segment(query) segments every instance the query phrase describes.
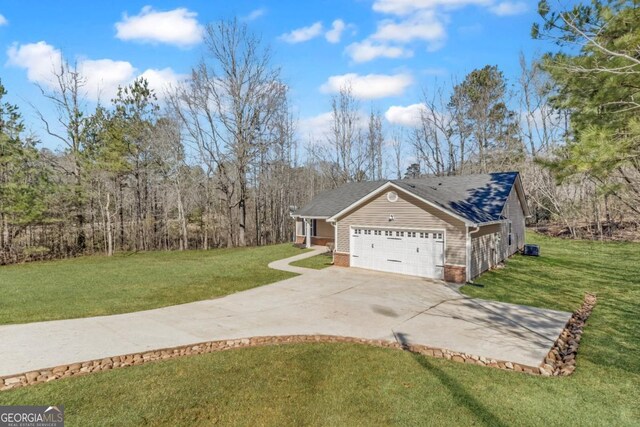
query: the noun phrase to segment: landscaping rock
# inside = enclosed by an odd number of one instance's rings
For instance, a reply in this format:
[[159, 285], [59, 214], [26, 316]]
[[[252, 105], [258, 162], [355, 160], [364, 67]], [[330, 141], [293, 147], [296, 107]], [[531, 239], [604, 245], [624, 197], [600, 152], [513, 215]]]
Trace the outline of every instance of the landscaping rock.
[[17, 385], [21, 383], [21, 378], [19, 377], [11, 377], [9, 378], [5, 378], [4, 381], [4, 385], [9, 386]]
[[[545, 359], [543, 367], [541, 367], [541, 374], [546, 375], [571, 375], [575, 370], [575, 359], [585, 324], [595, 306], [597, 299], [595, 295], [586, 293], [583, 304], [572, 316], [569, 321]], [[552, 369], [543, 368], [548, 367]]]
[[27, 382], [31, 383], [36, 381], [40, 374], [38, 371], [33, 371], [35, 372], [29, 372], [25, 374], [25, 379], [26, 377]]
[[55, 374], [60, 374], [64, 372], [68, 369], [68, 366], [58, 366], [54, 368], [53, 367], [52, 373]]

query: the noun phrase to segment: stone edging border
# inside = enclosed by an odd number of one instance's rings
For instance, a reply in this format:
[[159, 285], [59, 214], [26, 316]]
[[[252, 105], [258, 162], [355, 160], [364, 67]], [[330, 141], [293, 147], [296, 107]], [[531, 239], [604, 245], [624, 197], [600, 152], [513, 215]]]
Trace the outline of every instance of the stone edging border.
[[521, 365], [512, 362], [500, 361], [453, 351], [419, 345], [405, 344], [390, 341], [326, 335], [295, 335], [291, 336], [271, 336], [215, 341], [211, 341], [198, 344], [105, 358], [54, 367], [0, 378], [0, 391], [43, 383], [74, 376], [78, 376], [96, 372], [138, 365], [151, 362], [198, 354], [203, 354], [240, 348], [258, 347], [272, 345], [307, 343], [351, 343], [368, 345], [385, 348], [400, 349], [427, 356], [446, 359], [469, 364], [473, 364], [509, 370], [525, 372], [531, 374], [539, 374], [539, 368]]
[[462, 363], [472, 364], [536, 375], [551, 376], [569, 376], [575, 369], [575, 357], [582, 332], [586, 321], [595, 305], [596, 295], [586, 294], [584, 304], [573, 314], [541, 366], [535, 367], [442, 349], [419, 345], [400, 343], [396, 341], [377, 340], [329, 335], [308, 335], [268, 336], [204, 342], [202, 343], [98, 359], [18, 374], [0, 377], [0, 391], [43, 383], [65, 378], [132, 366], [190, 355], [203, 354], [240, 348], [258, 347], [272, 345], [308, 343], [353, 343], [385, 348], [399, 349], [426, 356], [446, 359]]
[[563, 376], [570, 375], [576, 370], [576, 357], [579, 345], [585, 324], [596, 304], [597, 298], [595, 294], [587, 293], [585, 295], [583, 305], [576, 311], [575, 311], [540, 367], [540, 374], [546, 376]]

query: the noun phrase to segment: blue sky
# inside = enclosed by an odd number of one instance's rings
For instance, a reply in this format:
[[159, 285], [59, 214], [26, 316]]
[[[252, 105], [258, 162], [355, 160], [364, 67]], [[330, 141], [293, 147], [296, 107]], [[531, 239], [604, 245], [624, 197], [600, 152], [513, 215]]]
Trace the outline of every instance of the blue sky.
[[274, 64], [281, 66], [284, 80], [291, 86], [292, 103], [299, 118], [301, 133], [308, 135], [323, 127], [330, 107], [330, 97], [344, 82], [349, 81], [365, 112], [372, 106], [385, 114], [389, 125], [410, 124], [420, 101], [421, 88], [432, 88], [435, 80], [448, 81], [453, 76], [460, 80], [470, 71], [488, 64], [499, 66], [509, 78], [517, 79], [519, 51], [530, 58], [550, 48], [548, 44], [530, 39], [530, 26], [536, 19], [536, 2], [531, 0], [336, 0], [310, 1], [107, 1], [0, 1], [0, 30], [1, 80], [10, 93], [9, 99], [20, 106], [31, 129], [41, 135], [45, 145], [55, 146], [44, 134], [32, 111], [34, 107], [52, 114], [34, 83], [48, 87], [52, 65], [62, 57], [78, 63], [88, 78], [87, 93], [91, 105], [96, 99], [109, 100], [118, 84], [126, 84], [139, 75], [145, 75], [158, 90], [183, 78], [204, 52], [200, 42], [203, 24], [223, 18], [240, 17], [274, 50]]

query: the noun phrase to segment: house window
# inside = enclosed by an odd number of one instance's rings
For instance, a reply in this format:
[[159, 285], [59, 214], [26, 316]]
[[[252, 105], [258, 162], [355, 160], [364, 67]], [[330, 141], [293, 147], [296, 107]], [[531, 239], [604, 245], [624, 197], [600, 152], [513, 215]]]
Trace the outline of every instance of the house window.
[[390, 202], [395, 202], [398, 200], [398, 196], [396, 192], [395, 191], [391, 191], [387, 193], [387, 200]]
[[402, 231], [396, 231], [396, 237], [404, 237], [404, 232]]
[[510, 220], [508, 223], [508, 245], [511, 246], [512, 244], [512, 223]]
[[392, 236], [392, 232], [388, 230], [385, 230], [385, 236]]

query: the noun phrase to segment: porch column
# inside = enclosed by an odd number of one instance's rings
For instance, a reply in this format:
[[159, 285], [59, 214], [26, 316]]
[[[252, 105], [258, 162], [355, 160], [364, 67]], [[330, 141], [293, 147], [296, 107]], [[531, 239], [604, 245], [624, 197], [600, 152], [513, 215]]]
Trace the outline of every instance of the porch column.
[[311, 247], [311, 221], [307, 219], [304, 220], [304, 221], [306, 229], [306, 247], [309, 248]]

